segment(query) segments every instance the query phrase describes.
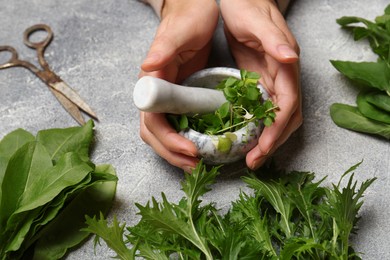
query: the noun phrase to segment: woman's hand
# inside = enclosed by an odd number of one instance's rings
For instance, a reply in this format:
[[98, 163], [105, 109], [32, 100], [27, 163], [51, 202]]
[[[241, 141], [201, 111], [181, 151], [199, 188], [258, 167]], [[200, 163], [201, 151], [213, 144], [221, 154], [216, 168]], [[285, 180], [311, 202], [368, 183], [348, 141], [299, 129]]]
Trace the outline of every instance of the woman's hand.
[[[162, 19], [153, 42], [146, 58], [141, 66], [141, 71], [140, 76], [149, 75], [167, 80], [171, 82], [180, 82], [191, 74], [204, 68], [208, 59], [211, 47], [211, 40], [217, 25], [219, 13], [217, 3], [213, 0], [166, 0], [161, 14]], [[188, 172], [195, 167], [198, 160], [196, 147], [192, 142], [181, 136], [173, 129], [167, 121], [164, 114], [141, 112], [140, 129], [140, 134], [145, 143], [149, 144], [158, 154], [172, 164]]]
[[282, 15], [273, 0], [221, 0], [221, 11], [224, 22], [225, 33], [229, 43], [231, 51], [239, 68], [258, 72], [262, 76], [261, 81], [273, 101], [279, 108], [275, 121], [270, 127], [266, 127], [260, 137], [257, 146], [250, 151], [246, 157], [247, 166], [252, 169], [256, 169], [264, 163], [268, 156], [272, 154], [302, 123], [301, 98], [299, 76], [300, 72], [298, 60], [299, 56], [299, 48]]

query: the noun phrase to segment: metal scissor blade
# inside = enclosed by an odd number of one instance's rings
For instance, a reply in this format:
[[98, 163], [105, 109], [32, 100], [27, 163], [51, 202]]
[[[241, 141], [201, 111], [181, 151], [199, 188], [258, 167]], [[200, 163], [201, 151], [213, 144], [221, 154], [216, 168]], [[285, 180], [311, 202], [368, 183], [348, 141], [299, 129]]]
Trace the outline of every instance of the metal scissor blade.
[[78, 107], [84, 111], [89, 115], [94, 118], [97, 119], [97, 115], [95, 113], [81, 98], [77, 93], [76, 91], [75, 91], [64, 82], [62, 81], [57, 81], [59, 82], [49, 83], [49, 84], [52, 88], [59, 92]]
[[80, 125], [84, 125], [85, 123], [85, 121], [80, 111], [78, 106], [71, 101], [65, 96], [61, 93], [53, 88], [49, 88], [50, 90], [54, 95], [57, 99], [63, 106], [68, 112]]

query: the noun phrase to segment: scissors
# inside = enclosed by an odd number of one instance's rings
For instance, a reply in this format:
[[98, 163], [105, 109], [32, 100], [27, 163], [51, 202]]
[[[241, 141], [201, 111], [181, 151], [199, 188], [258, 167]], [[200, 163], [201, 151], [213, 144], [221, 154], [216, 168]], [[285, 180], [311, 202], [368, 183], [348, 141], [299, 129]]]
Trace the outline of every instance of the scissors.
[[[33, 64], [27, 61], [19, 59], [17, 51], [12, 46], [0, 46], [0, 52], [11, 52], [11, 58], [4, 63], [0, 64], [0, 69], [3, 69], [13, 67], [23, 67], [28, 69], [38, 77], [46, 84], [57, 99], [74, 119], [81, 125], [85, 124], [85, 121], [81, 113], [81, 110], [93, 118], [97, 119], [95, 112], [83, 101], [81, 97], [58, 76], [50, 69], [48, 64], [44, 57], [44, 51], [51, 41], [53, 37], [53, 33], [50, 27], [44, 24], [38, 24], [27, 28], [24, 32], [24, 44], [29, 47], [36, 50], [38, 59], [41, 69], [40, 69]], [[41, 41], [33, 42], [30, 40], [30, 36], [37, 31], [44, 31], [47, 33], [46, 38]]]

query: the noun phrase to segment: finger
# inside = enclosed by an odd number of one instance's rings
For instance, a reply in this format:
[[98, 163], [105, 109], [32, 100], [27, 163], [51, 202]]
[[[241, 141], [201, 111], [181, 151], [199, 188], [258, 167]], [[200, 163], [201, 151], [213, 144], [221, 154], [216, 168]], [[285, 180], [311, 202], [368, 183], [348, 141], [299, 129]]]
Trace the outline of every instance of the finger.
[[239, 13], [230, 5], [223, 6], [221, 7], [226, 27], [238, 41], [259, 52], [266, 52], [281, 63], [292, 63], [298, 60], [299, 49], [293, 36], [288, 28], [286, 23], [282, 15], [274, 5], [268, 6], [264, 6], [263, 2], [258, 2], [258, 8], [254, 8], [255, 4], [250, 5], [246, 5], [240, 2], [237, 8], [240, 8], [245, 10], [246, 15], [239, 20], [233, 19], [231, 14]]
[[195, 157], [197, 156], [197, 149], [194, 143], [180, 135], [174, 130], [165, 118], [165, 114], [151, 113], [143, 113], [144, 123], [147, 128], [163, 146], [170, 151], [177, 153], [186, 154], [184, 155]]
[[[251, 152], [247, 154], [246, 159], [246, 163], [248, 167], [254, 170], [260, 167], [278, 148], [288, 140], [292, 133], [294, 133], [302, 124], [302, 116], [297, 112], [296, 114], [292, 116], [292, 118], [289, 123], [284, 130], [282, 134], [276, 141], [272, 146], [268, 153], [264, 153], [263, 154], [262, 149], [259, 145], [255, 147]], [[253, 152], [252, 151], [257, 151], [256, 150], [261, 151], [257, 154]]]
[[[195, 54], [209, 42], [215, 29], [217, 24], [218, 12], [213, 10], [202, 12], [196, 12], [200, 7], [193, 7], [193, 9], [186, 7], [182, 10], [179, 10], [168, 15], [162, 20], [148, 54], [141, 67], [144, 71], [153, 71], [162, 69], [167, 64], [174, 62], [182, 64], [194, 57]], [[209, 17], [202, 17], [209, 15]]]
[[276, 120], [271, 126], [265, 127], [259, 139], [258, 145], [247, 154], [247, 163], [250, 168], [256, 168], [259, 164], [288, 138], [288, 136], [298, 128], [302, 122], [301, 99], [299, 84], [296, 74], [298, 67], [297, 65], [283, 64], [279, 70], [275, 83], [275, 92], [272, 98], [274, 103], [279, 106], [280, 110], [276, 112]]
[[143, 141], [152, 147], [155, 152], [160, 156], [166, 160], [171, 164], [177, 167], [181, 168], [187, 172], [191, 172], [191, 169], [195, 168], [196, 165], [199, 161], [198, 157], [188, 156], [184, 154], [171, 151], [164, 146], [158, 138], [154, 134], [149, 131], [144, 123], [145, 122], [144, 115], [146, 113], [141, 113], [140, 119], [141, 125], [140, 131], [140, 135]]

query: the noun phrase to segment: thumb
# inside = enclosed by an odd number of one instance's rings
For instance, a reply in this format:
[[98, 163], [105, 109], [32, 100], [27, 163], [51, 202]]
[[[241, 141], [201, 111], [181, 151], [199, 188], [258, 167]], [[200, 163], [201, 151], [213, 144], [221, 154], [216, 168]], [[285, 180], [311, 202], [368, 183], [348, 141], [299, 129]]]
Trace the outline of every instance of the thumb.
[[272, 56], [273, 58], [282, 63], [292, 63], [296, 62], [299, 58], [299, 48], [297, 43], [294, 37], [291, 33], [286, 24], [283, 18], [274, 18], [274, 20], [269, 19], [263, 22], [263, 26], [256, 31], [254, 36], [258, 39], [257, 40], [266, 53]]
[[[283, 63], [292, 63], [296, 62], [299, 58], [299, 52], [298, 48], [296, 44], [292, 44], [290, 42], [284, 33], [280, 29], [273, 25], [264, 30], [261, 35], [258, 39], [261, 44], [264, 51], [280, 62]], [[295, 43], [295, 39], [294, 42]]]
[[157, 35], [154, 40], [145, 59], [142, 64], [141, 67], [142, 70], [148, 72], [159, 70], [161, 69], [174, 60], [176, 54], [176, 50], [175, 48], [176, 44], [173, 44], [170, 39], [174, 39], [164, 35]]

